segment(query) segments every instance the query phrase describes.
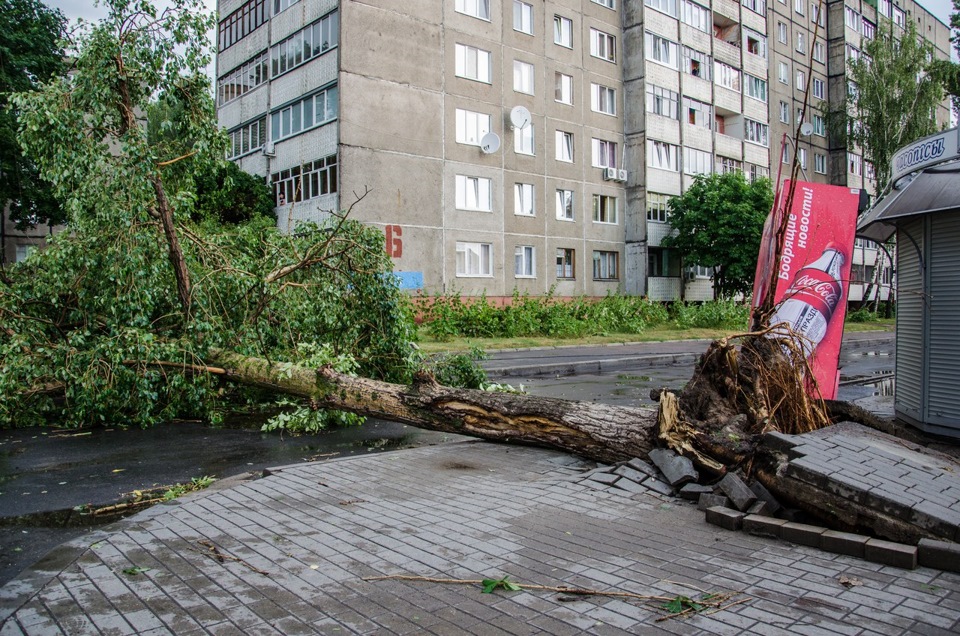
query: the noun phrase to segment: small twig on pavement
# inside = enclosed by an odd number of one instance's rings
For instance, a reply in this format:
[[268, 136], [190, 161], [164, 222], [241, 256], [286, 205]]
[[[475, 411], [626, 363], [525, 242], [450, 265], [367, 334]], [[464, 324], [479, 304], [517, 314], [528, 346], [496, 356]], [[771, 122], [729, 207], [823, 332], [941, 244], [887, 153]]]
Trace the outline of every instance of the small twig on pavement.
[[223, 552], [216, 545], [209, 541], [201, 540], [196, 542], [207, 550], [201, 550], [191, 547], [189, 548], [199, 553], [214, 559], [220, 563], [224, 563], [227, 560], [239, 563], [259, 574], [266, 576], [272, 576], [268, 572], [258, 569], [242, 559]]

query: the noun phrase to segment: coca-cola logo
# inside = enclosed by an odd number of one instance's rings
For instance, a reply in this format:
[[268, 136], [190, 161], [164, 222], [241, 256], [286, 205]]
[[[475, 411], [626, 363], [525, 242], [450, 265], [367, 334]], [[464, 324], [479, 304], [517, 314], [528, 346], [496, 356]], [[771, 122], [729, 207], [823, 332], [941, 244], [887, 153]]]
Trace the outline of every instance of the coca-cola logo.
[[841, 292], [841, 285], [824, 271], [812, 269], [805, 269], [800, 271], [792, 286], [792, 296], [797, 299], [808, 303], [821, 312], [828, 320], [838, 304]]

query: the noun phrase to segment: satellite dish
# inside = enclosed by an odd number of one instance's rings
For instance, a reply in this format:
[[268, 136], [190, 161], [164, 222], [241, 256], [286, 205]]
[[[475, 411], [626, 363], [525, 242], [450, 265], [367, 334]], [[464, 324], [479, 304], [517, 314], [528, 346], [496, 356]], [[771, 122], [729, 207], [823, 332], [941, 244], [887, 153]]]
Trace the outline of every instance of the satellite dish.
[[510, 121], [513, 126], [518, 129], [522, 129], [531, 122], [531, 113], [526, 107], [520, 106], [514, 106], [510, 112]]
[[800, 134], [804, 136], [808, 136], [812, 134], [813, 130], [813, 125], [809, 122], [804, 122], [800, 128]]
[[490, 154], [496, 152], [500, 147], [500, 138], [495, 132], [488, 132], [480, 139], [480, 148], [484, 154]]

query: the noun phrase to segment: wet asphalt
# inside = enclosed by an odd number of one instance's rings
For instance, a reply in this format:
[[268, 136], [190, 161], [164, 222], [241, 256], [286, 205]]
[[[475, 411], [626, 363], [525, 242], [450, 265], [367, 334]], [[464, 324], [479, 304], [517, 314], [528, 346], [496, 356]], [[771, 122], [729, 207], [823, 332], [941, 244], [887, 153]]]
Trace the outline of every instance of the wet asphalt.
[[[220, 485], [257, 476], [270, 467], [442, 443], [462, 438], [371, 418], [361, 427], [326, 431], [317, 435], [292, 436], [261, 432], [255, 422], [244, 419], [241, 427], [212, 428], [196, 422], [175, 422], [145, 430], [116, 427], [77, 432], [45, 428], [0, 431], [0, 586], [55, 547], [90, 530], [91, 519], [73, 509], [108, 505], [124, 499], [130, 492], [186, 482], [196, 477], [214, 476]], [[665, 350], [703, 352], [704, 343], [660, 343], [628, 349], [621, 347], [494, 353], [486, 363], [492, 379], [522, 386], [533, 395], [624, 405], [655, 406], [649, 395], [651, 388], [681, 388], [691, 375], [692, 359], [679, 356], [674, 364], [661, 358], [643, 358], [652, 352], [657, 357]], [[893, 340], [888, 334], [845, 348], [841, 358], [842, 374], [840, 398], [865, 402], [864, 407], [882, 410], [892, 402]], [[543, 362], [553, 363], [562, 358], [576, 360], [577, 375], [550, 372]], [[597, 360], [607, 360], [606, 369], [592, 362]]]

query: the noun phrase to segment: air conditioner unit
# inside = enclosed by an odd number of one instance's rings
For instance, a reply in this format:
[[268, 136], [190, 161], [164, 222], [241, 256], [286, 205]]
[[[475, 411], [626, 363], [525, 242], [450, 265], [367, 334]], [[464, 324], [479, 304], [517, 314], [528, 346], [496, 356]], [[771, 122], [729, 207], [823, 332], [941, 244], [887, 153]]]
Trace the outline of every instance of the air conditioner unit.
[[262, 154], [267, 157], [275, 157], [276, 155], [274, 145], [273, 143], [265, 143], [262, 150]]
[[618, 172], [616, 168], [611, 168], [607, 167], [609, 168], [604, 168], [603, 172], [603, 176], [604, 180], [617, 180], [618, 176]]
[[622, 182], [626, 182], [627, 180], [627, 170], [621, 168], [618, 172], [618, 180]]
[[693, 269], [689, 269], [684, 272], [685, 274], [685, 280], [688, 282], [692, 282], [696, 280], [696, 271]]

